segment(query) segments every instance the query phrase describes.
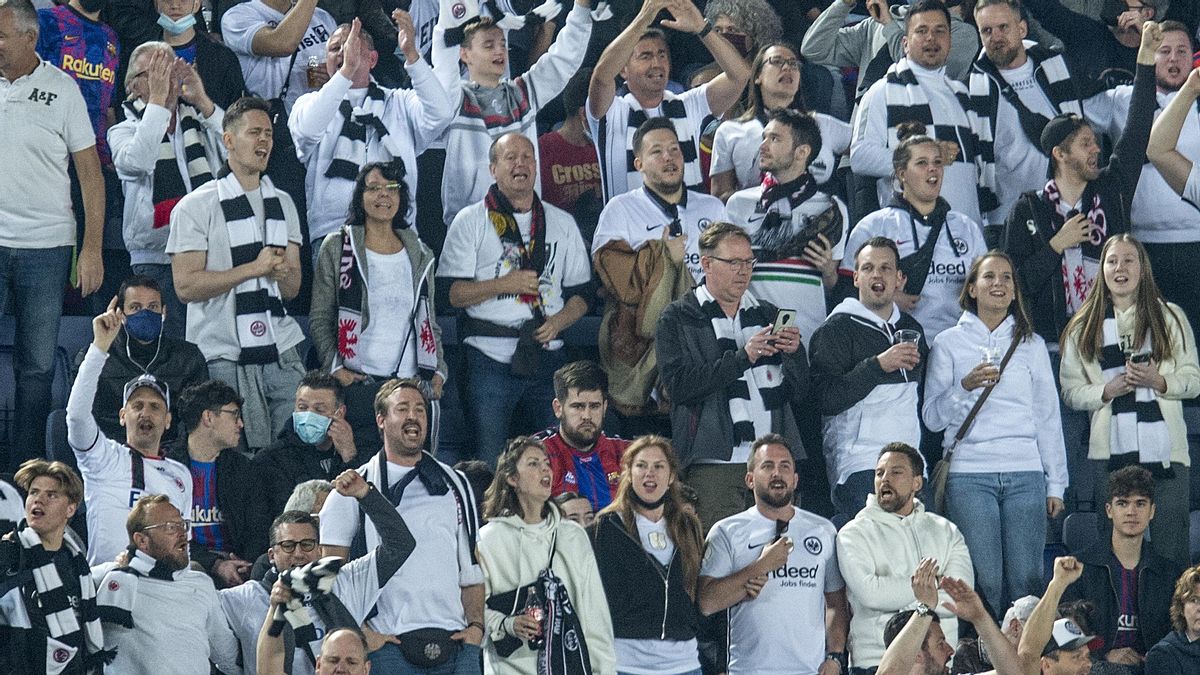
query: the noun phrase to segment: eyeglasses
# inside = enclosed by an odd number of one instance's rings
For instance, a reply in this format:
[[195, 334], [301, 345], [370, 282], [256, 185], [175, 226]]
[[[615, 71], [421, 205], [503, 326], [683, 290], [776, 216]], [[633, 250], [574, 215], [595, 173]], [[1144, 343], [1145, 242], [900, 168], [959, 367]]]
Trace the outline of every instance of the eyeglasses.
[[374, 194], [384, 191], [393, 192], [399, 191], [401, 183], [396, 182], [383, 184], [374, 184], [366, 185], [364, 189], [365, 193]]
[[707, 256], [710, 258], [724, 263], [739, 271], [746, 271], [753, 270], [757, 262], [756, 258], [744, 259], [731, 259], [714, 256]]
[[227, 414], [233, 416], [235, 420], [240, 420], [243, 418], [242, 413], [240, 409], [229, 410], [225, 409], [213, 409], [214, 414]]
[[170, 521], [147, 526], [140, 529], [143, 533], [154, 529], [161, 528], [165, 529], [169, 533], [176, 534], [189, 532], [191, 528], [190, 521]]
[[766, 58], [765, 63], [780, 69], [790, 68], [793, 69], [799, 69], [800, 65], [800, 61], [795, 58], [789, 58], [777, 56]]
[[293, 553], [298, 546], [303, 552], [310, 552], [314, 550], [317, 545], [317, 540], [309, 538], [298, 541], [290, 540], [285, 540], [279, 541], [274, 544], [287, 553]]

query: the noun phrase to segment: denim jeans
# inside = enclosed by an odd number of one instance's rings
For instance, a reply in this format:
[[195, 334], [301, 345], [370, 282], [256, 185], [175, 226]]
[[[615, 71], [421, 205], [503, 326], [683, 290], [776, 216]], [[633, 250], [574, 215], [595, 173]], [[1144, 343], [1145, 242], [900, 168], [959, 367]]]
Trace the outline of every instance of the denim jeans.
[[[509, 364], [494, 361], [475, 348], [467, 346], [468, 409], [467, 420], [474, 432], [478, 459], [485, 461], [493, 468], [508, 439], [515, 434], [531, 433], [545, 429], [555, 424], [552, 407], [553, 395], [553, 373], [566, 362], [565, 350], [544, 351], [539, 356], [537, 371], [529, 379], [514, 375]], [[523, 420], [521, 424], [514, 426], [511, 421], [519, 413]]]
[[1095, 487], [1094, 475], [1089, 466], [1087, 457], [1090, 429], [1090, 420], [1087, 412], [1069, 408], [1063, 401], [1059, 373], [1061, 362], [1061, 354], [1055, 351], [1050, 353], [1051, 364], [1054, 374], [1054, 379], [1059, 398], [1060, 415], [1062, 424], [1069, 475], [1071, 480], [1065, 501], [1068, 512], [1079, 510], [1103, 510], [1102, 500], [1096, 502], [1093, 495]]
[[266, 447], [281, 433], [290, 421], [294, 406], [295, 393], [305, 373], [304, 366], [296, 348], [292, 347], [280, 352], [278, 359], [275, 363], [243, 365], [231, 360], [217, 359], [208, 362], [209, 375], [213, 379], [221, 380], [235, 389], [244, 400], [241, 408], [244, 425], [244, 439], [248, 448], [254, 452]]
[[174, 287], [172, 269], [170, 265], [154, 264], [136, 264], [131, 267], [134, 274], [146, 276], [155, 280], [159, 284], [163, 307], [167, 310], [163, 325], [163, 335], [181, 340], [186, 339], [186, 305], [179, 300]]
[[[675, 674], [676, 675], [703, 675], [703, 670], [698, 668], [692, 671], [688, 671], [683, 673]], [[633, 675], [633, 674], [618, 670], [616, 675]]]
[[434, 668], [423, 669], [415, 666], [405, 659], [398, 645], [385, 643], [383, 647], [369, 655], [372, 672], [390, 675], [479, 675], [482, 671], [480, 646], [464, 643], [454, 659]]
[[0, 247], [0, 311], [11, 301], [15, 322], [13, 361], [15, 392], [13, 427], [8, 464], [14, 470], [24, 459], [44, 455], [46, 421], [51, 408], [54, 361], [65, 289], [71, 262], [72, 247], [29, 249]]
[[874, 470], [864, 470], [855, 472], [849, 475], [845, 482], [835, 485], [832, 490], [832, 500], [840, 522], [846, 522], [854, 518], [857, 513], [865, 507], [867, 495], [874, 494]]
[[950, 473], [947, 483], [947, 506], [950, 518], [962, 532], [973, 561], [977, 587], [990, 605], [995, 617], [1002, 617], [1013, 600], [1028, 595], [1040, 595], [1042, 590], [1043, 551], [1045, 547], [1046, 487], [1043, 474], [1037, 471], [990, 473]]

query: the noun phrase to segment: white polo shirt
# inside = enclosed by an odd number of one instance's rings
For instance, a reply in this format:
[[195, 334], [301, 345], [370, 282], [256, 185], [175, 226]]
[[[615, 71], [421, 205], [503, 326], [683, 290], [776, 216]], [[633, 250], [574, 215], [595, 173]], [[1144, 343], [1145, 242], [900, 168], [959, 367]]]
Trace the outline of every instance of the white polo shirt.
[[[651, 240], [662, 239], [663, 228], [672, 222], [672, 218], [647, 191], [644, 186], [612, 198], [602, 211], [593, 237], [592, 256], [609, 241], [626, 241], [635, 251]], [[727, 220], [725, 207], [717, 198], [687, 189], [683, 202], [676, 206], [683, 233], [687, 235], [685, 262], [695, 281], [699, 282], [703, 276], [698, 245], [701, 232], [713, 222]]]
[[73, 214], [67, 166], [70, 154], [95, 146], [96, 139], [82, 94], [75, 80], [48, 62], [42, 60], [31, 73], [12, 82], [0, 76], [0, 148], [4, 148], [4, 159], [0, 166], [0, 246], [27, 249], [73, 246], [76, 242], [76, 220]]
[[[825, 594], [843, 589], [845, 585], [839, 571], [835, 549], [836, 529], [830, 521], [797, 508], [794, 512], [785, 535], [793, 540], [794, 546], [786, 565], [768, 574], [768, 580], [757, 598], [739, 603], [729, 609], [729, 648], [727, 672], [731, 675], [740, 674], [792, 675], [796, 673], [817, 673], [826, 653]], [[777, 524], [760, 513], [755, 506], [743, 512], [718, 521], [709, 532], [700, 576], [720, 579], [743, 569], [758, 559], [763, 547], [775, 540]]]
[[[377, 632], [394, 635], [421, 628], [433, 627], [455, 631], [463, 629], [467, 623], [461, 601], [461, 588], [484, 583], [482, 569], [474, 559], [472, 544], [468, 539], [463, 519], [475, 515], [462, 512], [453, 488], [443, 495], [430, 495], [419, 478], [413, 480], [405, 489], [398, 510], [403, 516], [416, 542], [414, 552], [386, 584], [378, 600], [378, 613], [367, 624]], [[360, 512], [357, 500], [334, 493], [330, 494], [320, 514], [321, 545], [351, 547], [359, 526]], [[465, 508], [474, 509], [474, 498], [466, 479], [459, 473], [439, 462], [449, 481], [452, 475], [466, 501]], [[387, 462], [388, 486], [394, 485], [414, 469]], [[373, 474], [378, 466], [377, 458], [358, 468], [385, 496], [388, 490]], [[368, 551], [379, 545], [379, 536], [369, 520], [365, 519], [365, 538]]]

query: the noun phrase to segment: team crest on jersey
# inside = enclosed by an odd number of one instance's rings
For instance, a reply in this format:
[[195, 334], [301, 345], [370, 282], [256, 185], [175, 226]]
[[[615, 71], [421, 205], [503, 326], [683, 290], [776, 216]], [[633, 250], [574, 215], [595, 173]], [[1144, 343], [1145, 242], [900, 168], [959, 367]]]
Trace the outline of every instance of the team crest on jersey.
[[964, 239], [957, 237], [952, 237], [952, 243], [955, 251], [958, 256], [961, 256], [966, 254], [968, 250], [968, 244]]
[[819, 555], [823, 549], [822, 541], [817, 537], [811, 536], [804, 539], [803, 546], [807, 552], [812, 555]]
[[52, 657], [54, 662], [58, 664], [66, 663], [70, 657], [70, 653], [65, 649], [59, 648], [54, 651]]

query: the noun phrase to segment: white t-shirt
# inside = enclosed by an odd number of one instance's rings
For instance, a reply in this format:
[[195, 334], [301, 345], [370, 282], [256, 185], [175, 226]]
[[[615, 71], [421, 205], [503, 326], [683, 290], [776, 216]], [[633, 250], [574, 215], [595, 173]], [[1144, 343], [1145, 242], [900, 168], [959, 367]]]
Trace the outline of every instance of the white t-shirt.
[[[436, 273], [439, 278], [481, 281], [496, 279], [520, 268], [521, 255], [518, 247], [502, 241], [489, 220], [484, 202], [476, 202], [460, 211], [448, 230]], [[565, 305], [564, 288], [587, 284], [591, 277], [590, 261], [578, 228], [570, 214], [544, 202], [546, 263], [538, 285], [545, 316], [559, 313]], [[504, 294], [465, 308], [468, 316], [515, 329], [533, 316], [531, 306], [521, 301], [519, 296]], [[470, 336], [463, 341], [496, 362], [511, 363], [517, 344], [517, 338]], [[523, 240], [529, 242], [532, 216], [531, 212], [514, 214]], [[548, 345], [552, 349], [560, 349], [563, 341], [555, 340]]]
[[[678, 95], [664, 90], [663, 103], [652, 109], [643, 109], [632, 93], [615, 97], [603, 119], [593, 118], [590, 105], [585, 107], [589, 128], [596, 147], [601, 170], [603, 192], [606, 201], [642, 186], [642, 176], [632, 165], [632, 141], [636, 126], [630, 126], [630, 117], [636, 112], [643, 113], [646, 119], [665, 115], [673, 119], [684, 156], [684, 186], [694, 187], [704, 182], [698, 154], [703, 121], [711, 113], [706, 84]], [[691, 151], [686, 147], [690, 143]]]
[[[259, 633], [269, 605], [269, 591], [260, 581], [252, 580], [233, 588], [219, 590], [218, 594], [227, 619], [240, 645], [244, 675], [255, 675], [257, 662], [255, 655]], [[362, 622], [378, 599], [381, 591], [377, 576], [377, 557], [374, 549], [366, 555], [344, 565], [337, 574], [331, 592], [346, 608], [356, 622]], [[293, 657], [291, 675], [315, 675], [314, 666], [302, 649], [298, 646]], [[312, 654], [318, 655], [326, 630], [318, 614], [309, 608], [317, 638], [309, 644]]]
[[[912, 315], [924, 329], [926, 342], [930, 343], [942, 331], [956, 324], [962, 310], [958, 303], [958, 295], [973, 261], [987, 251], [981, 228], [964, 214], [951, 210], [948, 214], [940, 237], [935, 245], [932, 263], [918, 302]], [[883, 236], [893, 240], [896, 244], [902, 259], [914, 253], [925, 241], [930, 228], [910, 217], [907, 211], [892, 207], [886, 207], [865, 217], [852, 229], [844, 250], [854, 252], [872, 236]], [[853, 252], [842, 260], [841, 269], [852, 274], [854, 267]]]
[[[647, 192], [648, 188], [640, 187], [610, 199], [601, 213], [592, 243], [592, 255], [610, 241], [625, 241], [635, 250], [651, 240], [661, 239], [664, 227], [673, 220]], [[714, 221], [721, 221], [727, 218], [725, 207], [717, 198], [687, 189], [683, 203], [678, 204], [678, 215], [683, 233], [687, 235], [685, 262], [695, 281], [699, 281], [703, 276], [698, 245], [701, 232]]]
[[[729, 674], [744, 673], [780, 674], [816, 673], [825, 657], [825, 594], [842, 590], [845, 585], [839, 571], [835, 549], [836, 530], [830, 521], [797, 508], [790, 521], [785, 535], [793, 540], [794, 546], [786, 565], [768, 574], [768, 580], [757, 598], [739, 603], [729, 609]], [[717, 522], [709, 532], [700, 576], [720, 579], [743, 569], [758, 559], [763, 547], [775, 540], [777, 523], [761, 514], [755, 506]]]
[[322, 68], [326, 58], [326, 43], [337, 27], [332, 15], [320, 8], [316, 8], [307, 30], [297, 46], [298, 53], [290, 71], [288, 66], [292, 56], [278, 57], [258, 55], [253, 52], [252, 45], [254, 37], [262, 28], [275, 28], [286, 16], [259, 0], [252, 0], [233, 5], [223, 15], [221, 21], [221, 35], [224, 42], [238, 57], [247, 89], [252, 94], [268, 99], [278, 97], [284, 85], [285, 78], [290, 78], [290, 85], [284, 102], [289, 110], [297, 98], [308, 91], [307, 70], [311, 58], [315, 58]]
[[[217, 181], [210, 181], [181, 199], [172, 212], [166, 252], [170, 254], [193, 251], [206, 251], [206, 271], [225, 271], [233, 268], [227, 226], [222, 215], [217, 189]], [[237, 361], [241, 348], [237, 338], [235, 293], [231, 290], [207, 300], [188, 303], [186, 336], [188, 341], [199, 346], [206, 360], [223, 359]], [[302, 342], [305, 336], [296, 321], [290, 316], [271, 316], [277, 349], [281, 352]], [[281, 190], [276, 190], [288, 226], [288, 241], [298, 245], [302, 242], [297, 211], [290, 197]], [[265, 224], [261, 189], [246, 193], [260, 227]]]
[[[737, 186], [741, 189], [761, 184], [762, 174], [759, 165], [759, 154], [764, 124], [756, 118], [746, 121], [726, 121], [720, 124], [714, 138], [710, 171], [710, 177], [731, 170], [735, 171]], [[808, 166], [808, 170], [819, 184], [829, 181], [837, 164], [837, 158], [848, 150], [851, 136], [851, 128], [847, 123], [822, 113], [814, 113], [813, 116], [819, 128], [822, 142], [821, 150]]]
[[[769, 262], [759, 261], [752, 274], [750, 290], [757, 299], [773, 303], [776, 307], [797, 310], [796, 325], [800, 329], [802, 342], [807, 350], [810, 337], [827, 317], [826, 296], [821, 272], [806, 260], [797, 256]], [[797, 234], [807, 227], [810, 218], [824, 212], [836, 203], [842, 218], [842, 237], [833, 243], [832, 260], [836, 264], [844, 258], [850, 222], [846, 206], [840, 199], [818, 192], [791, 211], [790, 234]], [[726, 205], [730, 221], [744, 228], [754, 244], [759, 242], [760, 232], [766, 213], [758, 209], [764, 188], [760, 185], [733, 193]], [[782, 199], [771, 205], [770, 210], [786, 213], [790, 205], [787, 200]]]
[[[406, 339], [412, 325], [409, 319], [413, 310], [413, 272], [408, 252], [403, 250], [393, 254], [380, 254], [367, 249], [366, 254], [369, 278], [368, 307], [370, 321], [360, 337], [355, 356], [346, 360], [344, 365], [358, 372], [389, 375], [395, 372], [416, 372], [415, 357], [415, 340]], [[396, 370], [396, 363], [401, 363], [400, 371]], [[407, 345], [404, 355], [399, 353]]]
[[[994, 147], [997, 179], [995, 189], [1000, 208], [992, 212], [990, 219], [992, 223], [1003, 223], [1021, 193], [1042, 188], [1047, 180], [1048, 158], [1030, 142], [1021, 125], [1017, 111], [1003, 96], [999, 96]], [[1036, 79], [1033, 59], [1026, 59], [1026, 63], [1017, 68], [999, 71], [1004, 80], [1010, 84], [1023, 104], [1030, 110], [1051, 120], [1058, 114]]]
[[[615, 648], [618, 672], [636, 675], [668, 675], [676, 673], [688, 673], [700, 668], [697, 640], [664, 640], [615, 638]], [[643, 550], [665, 567], [670, 563], [676, 548], [669, 534], [665, 517], [655, 522], [635, 512], [635, 520]]]
[[[378, 600], [378, 614], [367, 623], [372, 629], [387, 634], [398, 634], [421, 628], [434, 627], [460, 631], [467, 623], [461, 601], [461, 588], [483, 583], [482, 569], [475, 560], [463, 524], [466, 514], [462, 513], [453, 488], [443, 495], [431, 495], [419, 479], [414, 479], [405, 489], [398, 510], [403, 516], [418, 545], [404, 564], [386, 584]], [[320, 514], [321, 545], [350, 547], [359, 526], [360, 512], [357, 500], [334, 493], [330, 494]], [[442, 464], [442, 469], [454, 475], [467, 502], [465, 508], [474, 509], [474, 498], [469, 486], [461, 475]], [[388, 486], [394, 485], [413, 469], [387, 462]], [[367, 550], [373, 550], [379, 543], [378, 535], [369, 520], [365, 520]], [[359, 468], [360, 473], [369, 468], [373, 474], [378, 462], [373, 458], [370, 463]], [[387, 491], [374, 475], [367, 477], [386, 495]]]
[[70, 154], [95, 146], [96, 139], [82, 94], [75, 80], [48, 62], [41, 61], [31, 73], [12, 82], [0, 76], [0, 148], [4, 148], [4, 159], [0, 166], [0, 246], [21, 249], [73, 246], [76, 242], [76, 220], [73, 213], [67, 167]]
[[1192, 168], [1187, 180], [1182, 197], [1193, 204], [1200, 206], [1200, 164], [1193, 163]]

